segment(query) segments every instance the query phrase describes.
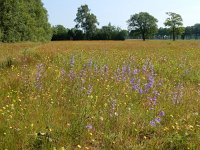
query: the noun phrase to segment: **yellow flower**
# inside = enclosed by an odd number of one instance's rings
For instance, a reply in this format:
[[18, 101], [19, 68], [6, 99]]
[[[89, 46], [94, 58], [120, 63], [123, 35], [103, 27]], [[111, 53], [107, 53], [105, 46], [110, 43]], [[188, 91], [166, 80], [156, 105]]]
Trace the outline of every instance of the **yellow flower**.
[[81, 145], [77, 145], [78, 148], [82, 148]]
[[105, 119], [102, 117], [100, 117], [100, 120], [103, 121]]
[[165, 126], [164, 131], [168, 131], [169, 129], [170, 128], [166, 127]]
[[188, 127], [192, 129], [194, 127], [192, 125], [188, 125]]
[[65, 148], [63, 147], [61, 147], [60, 150], [65, 150]]

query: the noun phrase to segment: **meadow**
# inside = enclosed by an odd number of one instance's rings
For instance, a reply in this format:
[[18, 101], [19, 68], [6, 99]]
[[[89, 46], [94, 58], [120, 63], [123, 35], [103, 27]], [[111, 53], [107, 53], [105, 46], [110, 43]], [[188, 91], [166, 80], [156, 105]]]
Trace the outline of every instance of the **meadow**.
[[137, 150], [163, 149], [170, 150], [184, 150], [189, 149], [196, 150], [200, 148], [200, 41], [146, 41], [129, 40], [125, 41], [71, 41], [40, 43], [27, 43], [5, 44], [0, 43], [0, 150], [72, 150], [76, 149], [95, 150], [99, 150], [103, 149], [110, 150], [126, 150], [124, 149]]

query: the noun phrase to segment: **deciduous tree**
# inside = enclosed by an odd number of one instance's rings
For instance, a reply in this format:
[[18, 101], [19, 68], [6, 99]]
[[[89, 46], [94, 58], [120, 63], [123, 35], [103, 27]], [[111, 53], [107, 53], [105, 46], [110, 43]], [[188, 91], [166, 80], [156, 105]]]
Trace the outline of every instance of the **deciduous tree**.
[[128, 21], [127, 20], [128, 26], [129, 31], [132, 31], [137, 33], [140, 34], [144, 42], [147, 38], [153, 37], [152, 36], [156, 33], [157, 29], [157, 24], [158, 20], [148, 13], [146, 12], [140, 12], [140, 13], [132, 15]]
[[174, 42], [176, 38], [176, 34], [180, 32], [178, 31], [181, 26], [182, 28], [183, 22], [182, 24], [183, 20], [181, 16], [181, 15], [171, 12], [168, 12], [165, 14], [169, 15], [169, 16], [164, 23], [164, 25], [171, 28], [173, 39]]
[[97, 18], [93, 13], [91, 13], [89, 8], [88, 5], [81, 5], [78, 9], [75, 20], [73, 20], [77, 23], [75, 27], [78, 28], [82, 28], [82, 29], [86, 36], [86, 39], [91, 39], [95, 32], [97, 28], [98, 23]]
[[48, 22], [47, 12], [45, 8], [43, 7], [43, 3], [39, 0], [0, 0], [0, 27], [2, 31], [2, 41], [5, 42], [29, 41], [39, 41], [50, 40], [51, 38], [51, 30], [50, 25]]

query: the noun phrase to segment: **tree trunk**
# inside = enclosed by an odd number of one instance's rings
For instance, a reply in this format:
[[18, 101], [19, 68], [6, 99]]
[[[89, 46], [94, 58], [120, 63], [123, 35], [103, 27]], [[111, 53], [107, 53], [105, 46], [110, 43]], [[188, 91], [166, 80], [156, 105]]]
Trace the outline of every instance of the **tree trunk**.
[[173, 31], [172, 29], [173, 35], [173, 41], [175, 41], [175, 28], [173, 26]]
[[146, 34], [142, 33], [142, 38], [144, 42], [145, 40], [145, 35]]

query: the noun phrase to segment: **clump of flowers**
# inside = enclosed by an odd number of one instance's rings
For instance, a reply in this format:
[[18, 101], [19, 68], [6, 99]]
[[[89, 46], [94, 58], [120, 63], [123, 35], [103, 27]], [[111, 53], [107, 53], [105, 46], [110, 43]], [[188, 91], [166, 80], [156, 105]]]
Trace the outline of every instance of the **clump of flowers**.
[[153, 127], [157, 126], [158, 123], [159, 125], [162, 119], [162, 117], [166, 116], [165, 115], [165, 112], [163, 111], [161, 111], [156, 118], [150, 121], [150, 126], [154, 126]]

